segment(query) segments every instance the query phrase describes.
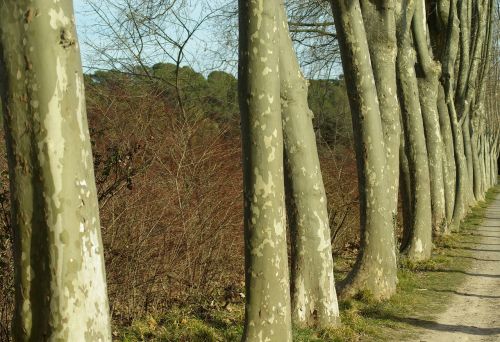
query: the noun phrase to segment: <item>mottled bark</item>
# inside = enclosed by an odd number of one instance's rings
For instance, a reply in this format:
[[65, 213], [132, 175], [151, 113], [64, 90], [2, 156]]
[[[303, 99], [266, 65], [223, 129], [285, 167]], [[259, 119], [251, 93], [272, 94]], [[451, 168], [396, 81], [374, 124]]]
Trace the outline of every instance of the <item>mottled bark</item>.
[[[466, 188], [468, 199], [467, 203], [469, 207], [474, 205], [477, 200], [474, 194], [473, 187], [473, 180], [474, 176], [473, 161], [474, 158], [472, 150], [471, 131], [470, 125], [471, 115], [470, 110], [467, 110], [466, 116], [463, 116], [460, 121], [462, 123], [462, 127], [461, 131], [463, 138], [463, 142], [465, 157], [467, 173], [467, 179]], [[460, 113], [457, 113], [459, 116], [460, 118]], [[469, 105], [466, 106], [469, 107]]]
[[469, 12], [472, 8], [472, 0], [459, 0], [457, 4], [457, 8], [459, 23], [459, 39], [460, 49], [459, 68], [457, 78], [457, 83], [455, 95], [456, 102], [460, 102], [465, 97], [466, 89], [470, 67], [470, 57], [471, 27], [471, 22], [469, 16]]
[[[480, 0], [472, 2], [475, 14], [472, 20], [472, 26], [468, 19], [460, 16], [461, 36], [469, 35], [473, 37], [473, 44], [471, 44], [471, 52], [470, 61], [466, 60], [470, 65], [465, 76], [459, 75], [459, 82], [458, 86], [461, 86], [460, 81], [463, 77], [466, 79], [462, 88], [458, 88], [456, 99], [458, 118], [464, 121], [462, 133], [463, 133], [464, 144], [468, 175], [468, 192], [472, 202], [474, 199], [474, 189], [473, 187], [474, 173], [477, 169], [477, 156], [472, 146], [471, 131], [470, 123], [472, 114], [472, 104], [476, 95], [476, 89], [478, 82], [479, 69], [483, 62], [482, 57], [483, 48], [487, 31], [487, 20], [488, 0]], [[464, 49], [469, 46], [462, 46], [460, 52], [461, 56], [467, 53]], [[466, 37], [460, 40], [471, 40]]]
[[239, 98], [241, 114], [244, 178], [245, 273], [246, 277], [246, 303], [243, 341], [291, 341], [291, 317], [285, 219], [285, 209], [283, 167], [283, 146], [280, 97], [279, 62], [279, 37], [276, 33], [279, 23], [278, 17], [279, 3], [275, 1], [251, 1], [239, 0], [240, 41], [239, 60]]
[[480, 138], [479, 144], [480, 152], [480, 158], [481, 170], [483, 177], [481, 184], [482, 189], [481, 190], [485, 193], [489, 188], [490, 181], [489, 177], [490, 175], [488, 171], [488, 164], [486, 156], [486, 142], [485, 144], [486, 139], [484, 135]]
[[418, 57], [418, 90], [423, 118], [426, 144], [428, 153], [432, 218], [432, 224], [434, 233], [438, 235], [445, 233], [447, 229], [446, 224], [446, 216], [444, 184], [443, 173], [443, 162], [444, 156], [437, 103], [439, 78], [441, 74], [441, 67], [439, 63], [433, 60], [432, 52], [428, 43], [428, 38], [425, 4], [424, 0], [416, 0], [416, 7], [414, 17], [412, 23], [412, 30]]
[[111, 335], [98, 207], [85, 105], [84, 88], [79, 50], [71, 1], [12, 1], [0, 3], [0, 65], [2, 105], [9, 166], [14, 244], [16, 303], [13, 324], [13, 336], [16, 341], [111, 341]]
[[[488, 10], [489, 6], [488, 0], [479, 0], [472, 2], [475, 6], [475, 15], [473, 19], [474, 23], [478, 26], [473, 37], [475, 38], [471, 47], [472, 51], [469, 63], [470, 63], [467, 74], [462, 78], [466, 78], [462, 93], [457, 93], [457, 100], [456, 98], [458, 117], [461, 118], [469, 115], [472, 100], [476, 93], [477, 80], [479, 69], [483, 62], [481, 57], [487, 31]], [[462, 18], [460, 18], [461, 32], [467, 25], [467, 24], [462, 27]], [[464, 53], [463, 49], [468, 46], [465, 46], [459, 51], [462, 56]], [[460, 0], [464, 2], [468, 0]], [[463, 39], [467, 41], [467, 37]], [[472, 31], [469, 35], [473, 33]]]
[[448, 110], [446, 103], [444, 90], [442, 85], [438, 84], [438, 108], [439, 120], [443, 142], [444, 151], [443, 166], [443, 172], [445, 195], [446, 209], [447, 229], [444, 233], [449, 233], [450, 229], [449, 225], [452, 220], [455, 202], [456, 188], [456, 166], [455, 162], [453, 138]]
[[447, 31], [446, 34], [446, 42], [441, 56], [442, 72], [441, 82], [443, 86], [453, 139], [453, 149], [455, 164], [456, 175], [455, 188], [455, 198], [451, 226], [451, 230], [458, 230], [460, 222], [465, 215], [468, 204], [467, 187], [468, 177], [463, 145], [463, 139], [455, 108], [454, 95], [455, 74], [454, 69], [458, 51], [459, 41], [459, 23], [457, 13], [456, 0], [450, 0]]
[[454, 144], [454, 154], [456, 166], [456, 190], [455, 203], [451, 225], [451, 231], [458, 231], [461, 220], [465, 217], [469, 202], [468, 199], [469, 198], [467, 189], [468, 179], [467, 169], [463, 143], [462, 128], [458, 121], [454, 105], [450, 99], [451, 93], [449, 91], [447, 98], [448, 108], [449, 112]]
[[471, 113], [470, 132], [470, 143], [472, 160], [473, 172], [473, 191], [475, 199], [479, 201], [484, 200], [484, 193], [481, 185], [484, 175], [481, 170], [480, 155], [480, 146], [479, 148], [480, 140], [481, 118], [484, 114], [481, 109], [481, 105], [474, 105]]
[[334, 282], [333, 263], [326, 193], [324, 188], [316, 143], [316, 138], [312, 122], [313, 114], [308, 105], [308, 84], [301, 72], [289, 33], [284, 3], [281, 2], [279, 16], [279, 54], [281, 89], [281, 99], [285, 152], [285, 162], [287, 166], [289, 191], [288, 201], [289, 225], [291, 231], [292, 247], [292, 320], [299, 325], [327, 327], [335, 326], [340, 322], [336, 291]]
[[414, 1], [409, 1], [406, 7], [402, 9], [398, 16], [398, 41], [397, 72], [400, 89], [400, 95], [406, 147], [411, 180], [412, 212], [410, 237], [407, 245], [402, 247], [402, 252], [408, 260], [413, 262], [426, 260], [430, 258], [432, 249], [432, 220], [428, 156], [426, 144], [423, 120], [419, 99], [418, 85], [415, 72], [416, 54], [412, 42], [410, 27], [415, 9]]
[[394, 12], [395, 0], [384, 0], [384, 6], [378, 6], [370, 0], [361, 0], [360, 4], [362, 12], [368, 44], [375, 83], [379, 104], [384, 140], [386, 159], [386, 166], [384, 172], [384, 176], [387, 182], [387, 193], [389, 209], [392, 215], [393, 229], [396, 230], [399, 176], [399, 150], [401, 130], [399, 101], [397, 95], [396, 66], [397, 44]]
[[[366, 34], [359, 2], [355, 0], [331, 0], [339, 42], [346, 83], [348, 91], [352, 116], [358, 171], [360, 206], [361, 247], [355, 267], [348, 277], [341, 291], [341, 296], [350, 296], [360, 291], [368, 291], [377, 299], [387, 298], [395, 292], [397, 280], [396, 258], [394, 244], [394, 236], [391, 207], [393, 199], [387, 196], [387, 188], [391, 186], [386, 177], [386, 154], [379, 101], [375, 81]], [[387, 17], [393, 15], [392, 9], [387, 5]]]
[[484, 200], [484, 195], [489, 187], [487, 184], [487, 178], [489, 178], [485, 169], [484, 156], [484, 137], [487, 133], [486, 120], [487, 114], [485, 109], [486, 97], [486, 76], [489, 72], [489, 67], [491, 64], [491, 57], [490, 55], [491, 41], [493, 1], [486, 1], [482, 9], [484, 13], [479, 13], [485, 18], [482, 25], [478, 25], [478, 28], [483, 27], [485, 31], [484, 38], [484, 43], [481, 47], [481, 61], [478, 72], [476, 83], [477, 90], [475, 95], [472, 99], [471, 132], [471, 144], [473, 168], [474, 172], [473, 177], [473, 189], [476, 198], [480, 200]]
[[412, 207], [411, 182], [410, 172], [407, 155], [408, 151], [406, 150], [405, 139], [404, 135], [402, 133], [400, 140], [401, 140], [400, 147], [400, 162], [399, 160], [400, 168], [400, 187], [402, 210], [403, 222], [403, 228], [401, 242], [400, 246], [406, 246], [409, 244], [411, 237], [412, 223], [412, 215], [411, 211]]

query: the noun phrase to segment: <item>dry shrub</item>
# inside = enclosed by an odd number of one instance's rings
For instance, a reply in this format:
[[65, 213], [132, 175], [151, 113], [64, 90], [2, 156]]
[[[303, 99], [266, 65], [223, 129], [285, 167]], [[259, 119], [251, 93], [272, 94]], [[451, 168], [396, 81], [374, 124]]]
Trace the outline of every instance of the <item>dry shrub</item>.
[[352, 149], [341, 145], [332, 148], [323, 143], [320, 147], [320, 160], [324, 183], [328, 201], [328, 208], [330, 224], [333, 252], [337, 254], [346, 249], [358, 248], [359, 244], [359, 201], [357, 172], [355, 154]]
[[[115, 318], [128, 320], [138, 315], [165, 309], [175, 303], [190, 304], [224, 300], [229, 289], [241, 290], [244, 274], [242, 220], [242, 177], [238, 123], [233, 122], [224, 128], [194, 110], [188, 111], [192, 116], [186, 119], [174, 111], [164, 99], [162, 91], [135, 88], [133, 96], [121, 87], [103, 88], [96, 84], [96, 89], [89, 87], [89, 111], [91, 126], [95, 132], [99, 126], [101, 136], [95, 136], [94, 154], [97, 158], [97, 176], [100, 194], [107, 193], [107, 189], [121, 189], [101, 199], [101, 212], [111, 304]], [[320, 147], [320, 156], [329, 205], [330, 222], [334, 247], [337, 252], [351, 244], [357, 244], [359, 233], [359, 219], [356, 165], [353, 150], [341, 146], [330, 148], [324, 144]], [[102, 172], [114, 152], [118, 157], [117, 172]]]
[[[95, 164], [110, 302], [114, 323], [123, 324], [138, 316], [165, 310], [174, 305], [222, 303], [242, 291], [244, 276], [242, 217], [242, 175], [238, 124], [233, 122], [224, 126], [205, 117], [192, 108], [186, 111], [191, 117], [184, 117], [172, 108], [164, 89], [155, 88], [122, 75], [97, 82], [87, 78], [87, 104]], [[339, 146], [333, 149], [322, 143], [320, 147], [320, 156], [327, 195], [334, 250], [339, 251], [359, 238], [359, 218], [355, 156], [352, 150]], [[1, 280], [0, 315], [0, 334], [7, 334], [13, 301], [9, 223], [3, 223], [0, 236]], [[8, 190], [3, 182], [2, 203], [6, 205], [1, 215], [8, 214]], [[6, 170], [6, 162], [2, 159], [2, 170]]]
[[128, 320], [137, 315], [163, 309], [175, 302], [189, 303], [219, 299], [223, 289], [240, 284], [243, 280], [243, 255], [240, 144], [236, 134], [208, 119], [197, 116], [185, 118], [177, 114], [164, 103], [162, 93], [146, 89], [141, 93], [140, 89], [132, 96], [117, 89], [104, 93], [105, 89], [98, 85], [88, 90], [98, 92], [98, 97], [90, 93], [89, 114], [93, 132], [101, 132], [95, 138], [94, 152], [96, 156], [97, 179], [101, 201], [101, 212], [111, 306], [115, 317]]

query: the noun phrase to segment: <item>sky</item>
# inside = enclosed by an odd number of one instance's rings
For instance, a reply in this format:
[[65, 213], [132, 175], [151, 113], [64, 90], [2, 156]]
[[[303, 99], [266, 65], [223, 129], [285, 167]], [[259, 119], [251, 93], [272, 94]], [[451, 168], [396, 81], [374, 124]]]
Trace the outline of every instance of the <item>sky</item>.
[[[86, 3], [85, 0], [73, 0], [77, 29], [81, 50], [83, 67], [85, 72], [90, 72], [96, 69], [107, 69], [109, 66], [96, 61], [95, 49], [92, 48], [89, 43], [98, 44], [107, 44], [110, 40], [99, 35], [100, 32], [95, 32], [98, 27], [96, 24], [100, 22], [99, 18]], [[185, 56], [182, 65], [188, 65], [197, 71], [207, 73], [215, 69], [219, 69], [231, 71], [232, 66], [223, 66], [220, 62], [216, 64], [212, 63], [216, 59], [215, 55], [218, 51], [214, 47], [219, 44], [222, 37], [214, 37], [209, 30], [209, 25], [206, 23], [198, 29], [185, 47]], [[168, 56], [169, 52], [173, 52], [171, 57], [176, 57], [177, 50], [173, 48], [171, 50], [163, 48], [158, 48], [158, 46], [164, 47], [167, 45], [164, 40], [161, 44], [151, 44], [149, 48], [147, 46], [142, 56], [148, 65], [160, 62], [173, 62], [173, 59]], [[185, 22], [189, 23], [190, 18], [200, 18], [204, 15], [200, 6], [195, 2], [191, 11], [186, 16]], [[182, 31], [182, 27], [174, 25], [164, 25], [167, 27], [173, 27], [172, 31], [167, 33], [175, 37], [185, 37], [186, 33]], [[220, 40], [215, 43], [215, 39]], [[116, 43], [112, 40], [111, 44]]]
[[[207, 76], [212, 70], [222, 70], [236, 75], [237, 53], [237, 28], [231, 26], [232, 20], [225, 17], [216, 16], [221, 12], [217, 12], [213, 20], [209, 22], [204, 22], [189, 41], [185, 48], [185, 56], [181, 65], [187, 65]], [[90, 73], [98, 69], [123, 69], [119, 64], [111, 65], [99, 61], [98, 55], [90, 45], [107, 46], [103, 50], [114, 57], [120, 55], [115, 51], [123, 50], [123, 46], [118, 39], [110, 40], [108, 36], [102, 35], [103, 31], [99, 29], [99, 18], [86, 2], [87, 0], [73, 0], [78, 34], [80, 43], [84, 72]], [[165, 41], [154, 42], [144, 48], [141, 59], [146, 65], [151, 66], [159, 62], [170, 63], [174, 62], [177, 50]], [[188, 23], [193, 26], [195, 20], [204, 16], [210, 10], [207, 6], [219, 6], [229, 0], [194, 0], [188, 2], [189, 10], [184, 13], [183, 22]], [[186, 34], [178, 23], [170, 16], [163, 25], [171, 36], [183, 38]], [[338, 63], [332, 67], [325, 61], [326, 78], [335, 77], [342, 73], [341, 67]], [[130, 54], [126, 55], [120, 54], [122, 60], [130, 65], [133, 59]], [[313, 78], [325, 78], [325, 75], [314, 75], [305, 70], [306, 75]], [[106, 1], [101, 1], [101, 8], [110, 8], [105, 5]], [[113, 4], [120, 4], [120, 0], [109, 1]], [[232, 9], [231, 5], [222, 8]]]
[[74, 0], [73, 2], [75, 14], [78, 35], [82, 57], [82, 62], [86, 68], [88, 67], [86, 57], [90, 52], [86, 43], [87, 40], [93, 37], [89, 36], [84, 28], [91, 24], [91, 18], [88, 13], [85, 14], [84, 12], [86, 8], [82, 0]]

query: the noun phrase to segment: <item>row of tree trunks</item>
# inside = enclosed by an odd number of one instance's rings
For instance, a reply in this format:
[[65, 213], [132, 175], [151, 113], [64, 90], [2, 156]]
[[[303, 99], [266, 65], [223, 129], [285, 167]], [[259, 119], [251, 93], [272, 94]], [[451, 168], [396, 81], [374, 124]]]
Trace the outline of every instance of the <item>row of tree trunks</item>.
[[[240, 22], [240, 50], [239, 83], [244, 168], [246, 299], [245, 325], [243, 341], [281, 340], [291, 342], [291, 321], [303, 326], [333, 327], [340, 322], [333, 271], [333, 262], [327, 205], [312, 121], [312, 113], [307, 103], [308, 85], [300, 70], [288, 29], [285, 7], [283, 2], [258, 2], [241, 0], [239, 4]], [[289, 278], [286, 233], [286, 217], [288, 217], [291, 241], [291, 288]]]
[[285, 161], [287, 173], [287, 202], [292, 251], [292, 320], [301, 325], [326, 327], [336, 325], [339, 321], [339, 311], [333, 271], [333, 261], [327, 204], [316, 143], [316, 137], [312, 121], [313, 114], [308, 105], [308, 83], [301, 72], [290, 35], [284, 2], [281, 2], [279, 12], [279, 73], [281, 84], [281, 99], [285, 152]]
[[[391, 274], [390, 284], [396, 277], [392, 254], [396, 246], [386, 242], [394, 234], [386, 228], [394, 229], [394, 222], [389, 223], [389, 213], [394, 213], [393, 195], [399, 190], [394, 177], [399, 177], [404, 220], [401, 255], [410, 262], [424, 261], [431, 257], [433, 236], [444, 235], [459, 229], [460, 223], [475, 202], [484, 199], [484, 194], [496, 181], [495, 167], [491, 161], [496, 160], [498, 121], [490, 120], [492, 131], [486, 129], [489, 114], [484, 109], [484, 87], [490, 48], [492, 0], [439, 0], [433, 1], [409, 0], [402, 7], [391, 1], [371, 2], [362, 0], [354, 1], [332, 0], [331, 2], [350, 101], [358, 164], [361, 223], [361, 248], [355, 268], [341, 285], [340, 296], [351, 296], [360, 291], [369, 290], [378, 300], [390, 296], [393, 292], [387, 282], [387, 274]], [[384, 191], [379, 188], [382, 183], [388, 190], [384, 200], [379, 197]], [[384, 274], [385, 282], [373, 274]], [[400, 115], [402, 126], [396, 119]], [[454, 70], [459, 65], [457, 76]]]
[[[388, 298], [397, 290], [397, 251], [395, 236], [398, 190], [402, 192], [404, 225], [401, 256], [411, 262], [425, 261], [431, 257], [433, 236], [444, 235], [458, 229], [469, 208], [496, 182], [496, 169], [498, 124], [488, 131], [486, 121], [491, 114], [484, 110], [481, 88], [487, 73], [484, 69], [488, 58], [491, 1], [453, 0], [430, 1], [410, 0], [403, 7], [391, 0], [375, 3], [363, 0], [331, 0], [351, 109], [358, 169], [360, 207], [361, 247], [355, 266], [340, 286], [340, 297], [349, 297], [361, 291], [370, 293], [377, 300]], [[242, 120], [245, 184], [245, 216], [247, 303], [244, 339], [249, 341], [280, 336], [285, 340], [291, 340], [290, 322], [308, 326], [333, 326], [339, 323], [334, 281], [325, 193], [321, 176], [310, 110], [307, 104], [307, 83], [301, 73], [289, 34], [284, 3], [240, 1], [240, 101]], [[289, 221], [292, 254], [290, 288], [286, 260], [285, 216]], [[459, 67], [455, 76], [457, 60]]]
[[[399, 144], [398, 133], [390, 132], [399, 126], [397, 115], [393, 114], [397, 93], [394, 73], [396, 52], [394, 6], [393, 1], [385, 1], [383, 7], [363, 2], [363, 13], [358, 0], [336, 0], [331, 2], [336, 25], [344, 72], [351, 108], [358, 173], [360, 205], [361, 249], [355, 266], [342, 287], [341, 296], [351, 296], [360, 291], [368, 291], [377, 299], [389, 298], [395, 291], [397, 282], [397, 270], [394, 231], [394, 197], [397, 193], [397, 186], [390, 177], [398, 173], [397, 157], [398, 147], [389, 151], [388, 147]], [[372, 29], [377, 31], [367, 34], [363, 15], [373, 15]], [[372, 39], [370, 48], [367, 35], [377, 34], [377, 39]], [[381, 112], [383, 106], [387, 121], [383, 122]], [[391, 126], [385, 129], [388, 136], [384, 136], [384, 124]], [[377, 55], [375, 59], [370, 58], [372, 53]], [[379, 94], [385, 97], [381, 101]], [[389, 83], [382, 84], [382, 79]], [[391, 160], [388, 165], [388, 155]]]
[[[467, 211], [497, 181], [499, 132], [498, 111], [486, 105], [485, 82], [488, 76], [492, 34], [494, 0], [442, 0], [434, 1], [410, 0], [402, 4], [392, 0], [331, 0], [352, 113], [359, 177], [361, 249], [355, 266], [342, 285], [341, 296], [351, 296], [363, 290], [378, 300], [389, 298], [396, 291], [397, 271], [395, 234], [399, 184], [401, 178], [405, 220], [402, 255], [412, 263], [429, 259], [432, 249], [432, 237], [458, 228]], [[11, 184], [12, 222], [14, 233], [16, 304], [13, 328], [15, 340], [111, 341], [111, 336], [97, 198], [86, 113], [83, 80], [72, 1], [8, 0], [0, 4], [0, 87]], [[284, 1], [239, 1], [240, 47], [239, 85], [243, 150], [246, 302], [243, 341], [292, 341], [291, 322], [305, 326], [333, 327], [339, 323], [326, 199], [312, 121], [312, 113], [307, 103], [308, 85], [300, 70], [289, 33]], [[291, 282], [288, 267], [287, 237], [287, 216], [291, 233]], [[427, 17], [436, 28], [429, 32]], [[455, 77], [457, 57], [459, 68]]]
[[417, 60], [416, 52], [412, 44], [412, 22], [416, 8], [416, 1], [409, 1], [406, 8], [402, 8], [398, 15], [398, 42], [397, 71], [401, 103], [401, 111], [405, 137], [405, 150], [408, 160], [410, 176], [411, 202], [411, 217], [409, 226], [403, 228], [408, 229], [406, 245], [401, 246], [402, 252], [409, 261], [421, 261], [429, 258], [432, 250], [432, 221], [429, 164], [426, 143], [423, 118], [419, 99], [420, 99], [415, 67]]

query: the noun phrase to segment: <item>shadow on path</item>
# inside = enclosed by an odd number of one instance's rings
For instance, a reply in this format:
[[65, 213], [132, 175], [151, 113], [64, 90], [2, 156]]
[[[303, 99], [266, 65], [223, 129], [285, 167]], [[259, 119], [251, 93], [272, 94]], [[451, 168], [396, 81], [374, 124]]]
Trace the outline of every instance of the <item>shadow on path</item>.
[[445, 269], [441, 270], [430, 270], [427, 272], [442, 273], [459, 273], [471, 276], [483, 277], [492, 278], [500, 278], [500, 274], [487, 274], [475, 273], [459, 270], [450, 270]]
[[488, 246], [500, 246], [500, 244], [496, 243], [488, 243], [482, 242], [466, 241], [460, 241], [459, 243], [467, 244], [471, 244], [479, 246], [483, 245]]
[[414, 326], [424, 328], [430, 330], [440, 331], [445, 332], [459, 332], [468, 334], [473, 335], [486, 336], [490, 336], [500, 334], [500, 327], [490, 328], [483, 328], [474, 326], [466, 325], [460, 325], [444, 324], [435, 322], [435, 321], [416, 318], [408, 318], [393, 316], [389, 318], [395, 321], [403, 322]]
[[500, 252], [500, 250], [496, 250], [492, 249], [492, 250], [487, 249], [475, 248], [463, 246], [461, 247], [456, 247], [453, 249], [458, 249], [474, 251], [485, 252]]
[[500, 235], [496, 236], [487, 235], [481, 234], [472, 234], [474, 233], [467, 235], [469, 236], [480, 237], [493, 238], [500, 239]]
[[450, 254], [446, 254], [443, 256], [454, 258], [459, 258], [470, 259], [478, 261], [498, 262], [500, 262], [500, 259], [489, 259], [479, 258], [471, 256], [454, 255]]
[[[482, 236], [484, 235], [479, 234], [475, 234], [476, 232], [493, 233], [500, 233], [500, 230], [482, 229], [472, 229], [468, 230], [464, 230], [463, 233], [466, 234]], [[500, 237], [500, 235], [496, 236], [494, 237]], [[493, 227], [489, 227], [487, 228], [491, 228]], [[488, 226], [483, 226], [486, 227]]]
[[470, 297], [474, 297], [488, 299], [499, 299], [500, 297], [500, 296], [485, 295], [479, 294], [467, 293], [454, 290], [447, 290], [433, 289], [429, 289], [429, 291], [444, 293], [451, 293], [462, 296]]

